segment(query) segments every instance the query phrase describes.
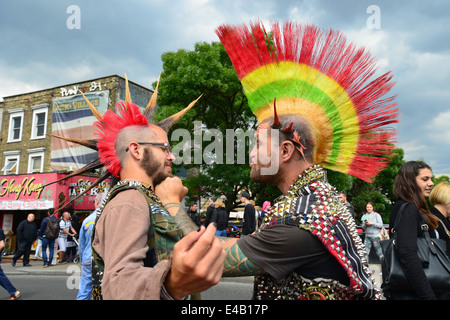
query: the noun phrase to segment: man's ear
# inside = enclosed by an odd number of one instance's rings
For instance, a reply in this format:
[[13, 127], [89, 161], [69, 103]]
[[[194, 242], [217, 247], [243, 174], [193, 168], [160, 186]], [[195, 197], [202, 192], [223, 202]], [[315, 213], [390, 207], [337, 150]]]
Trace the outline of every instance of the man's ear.
[[131, 142], [128, 146], [128, 151], [131, 156], [132, 157], [136, 160], [141, 160], [143, 156], [144, 152], [144, 150], [139, 144], [135, 142]]
[[287, 140], [286, 140], [282, 142], [280, 146], [280, 161], [283, 162], [288, 162], [293, 159], [296, 155], [296, 149], [294, 145], [291, 141]]

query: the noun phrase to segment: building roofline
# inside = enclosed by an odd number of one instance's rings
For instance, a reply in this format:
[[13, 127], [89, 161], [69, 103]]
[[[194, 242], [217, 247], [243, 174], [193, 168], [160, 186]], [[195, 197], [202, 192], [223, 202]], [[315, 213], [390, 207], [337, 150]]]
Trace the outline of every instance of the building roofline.
[[[125, 78], [116, 74], [112, 74], [112, 75], [94, 78], [89, 80], [84, 80], [67, 84], [59, 85], [54, 87], [42, 89], [34, 91], [17, 94], [3, 97], [0, 97], [0, 99], [4, 98], [2, 99], [17, 97], [24, 95], [28, 95], [30, 94], [37, 93], [45, 91], [49, 91], [57, 89], [61, 87], [64, 87], [74, 85], [80, 83], [87, 82], [91, 82], [97, 80], [103, 79], [105, 78], [116, 77], [120, 78], [125, 81]], [[154, 90], [141, 85], [128, 79], [128, 82], [147, 90], [154, 92]]]

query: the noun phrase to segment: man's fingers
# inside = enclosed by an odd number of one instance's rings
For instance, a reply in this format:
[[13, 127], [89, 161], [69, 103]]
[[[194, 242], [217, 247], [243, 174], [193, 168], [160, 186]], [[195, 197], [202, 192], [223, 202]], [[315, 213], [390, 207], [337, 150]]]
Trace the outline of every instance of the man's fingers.
[[205, 227], [203, 226], [202, 225], [198, 232], [191, 232], [176, 243], [175, 247], [179, 250], [183, 251], [184, 252], [189, 251], [191, 248], [199, 239], [205, 232]]
[[216, 239], [215, 235], [216, 229], [215, 225], [211, 223], [206, 229], [203, 234], [200, 235], [194, 245], [190, 248], [189, 253], [185, 260], [188, 265], [194, 265], [203, 258], [210, 248], [212, 243]]
[[199, 264], [198, 273], [207, 275], [206, 278], [211, 284], [217, 284], [221, 279], [224, 267], [224, 261], [226, 257], [226, 254], [221, 245], [220, 240], [215, 238], [209, 249], [200, 261]]

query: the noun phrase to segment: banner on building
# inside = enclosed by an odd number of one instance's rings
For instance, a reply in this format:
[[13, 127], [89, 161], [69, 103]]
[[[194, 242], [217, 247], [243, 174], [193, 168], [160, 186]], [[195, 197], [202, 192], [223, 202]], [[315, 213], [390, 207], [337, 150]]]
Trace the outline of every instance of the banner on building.
[[[95, 139], [93, 123], [97, 120], [92, 113], [82, 94], [72, 95], [72, 96], [53, 98], [52, 115], [52, 134], [55, 135], [75, 139]], [[51, 137], [51, 168], [57, 170], [63, 170], [74, 171], [81, 168], [93, 160], [97, 157], [97, 152], [85, 147], [56, 138]], [[92, 92], [86, 92], [85, 95], [92, 105], [102, 114], [106, 112], [109, 102], [109, 90]]]

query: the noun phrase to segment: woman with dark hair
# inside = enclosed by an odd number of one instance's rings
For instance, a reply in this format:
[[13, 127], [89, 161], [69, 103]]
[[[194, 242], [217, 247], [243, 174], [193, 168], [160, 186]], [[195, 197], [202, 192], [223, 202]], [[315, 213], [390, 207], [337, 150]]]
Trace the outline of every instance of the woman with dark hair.
[[397, 249], [400, 263], [402, 264], [405, 275], [415, 292], [401, 292], [388, 288], [383, 287], [385, 298], [394, 300], [413, 299], [445, 299], [446, 295], [437, 295], [433, 290], [425, 275], [422, 264], [418, 256], [417, 237], [423, 237], [421, 226], [425, 223], [428, 227], [432, 238], [436, 238], [434, 230], [437, 228], [437, 220], [428, 208], [426, 200], [430, 193], [434, 184], [432, 180], [432, 172], [430, 167], [426, 163], [417, 161], [408, 161], [399, 170], [394, 182], [394, 195], [398, 198], [393, 207], [391, 213], [389, 227], [391, 234], [399, 210], [404, 203], [408, 202], [404, 209], [400, 220], [399, 225], [395, 231], [397, 234]]

